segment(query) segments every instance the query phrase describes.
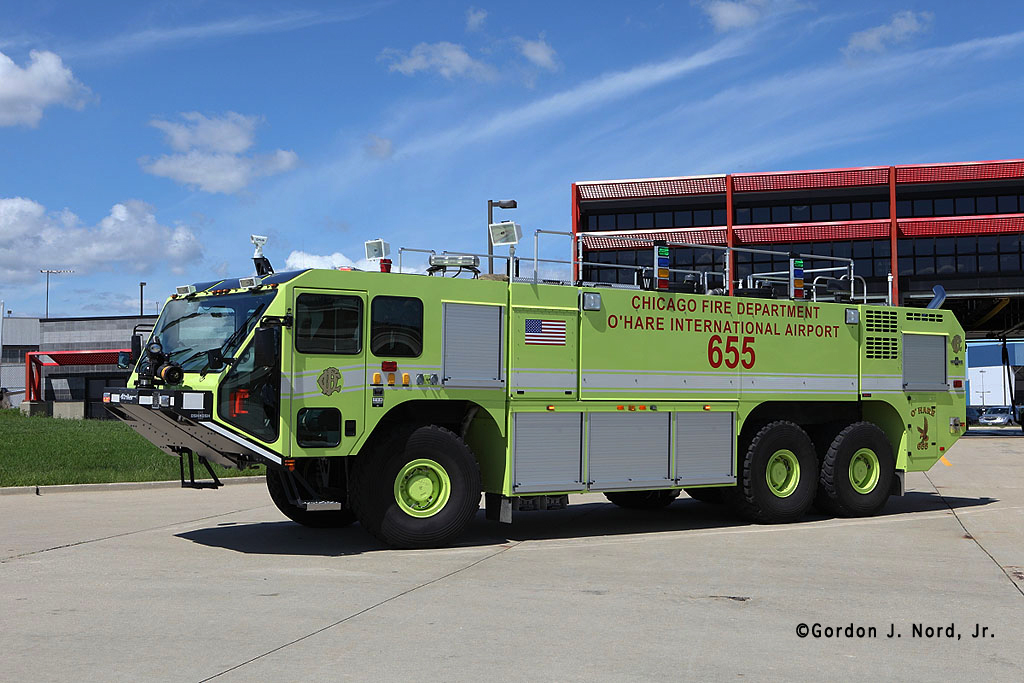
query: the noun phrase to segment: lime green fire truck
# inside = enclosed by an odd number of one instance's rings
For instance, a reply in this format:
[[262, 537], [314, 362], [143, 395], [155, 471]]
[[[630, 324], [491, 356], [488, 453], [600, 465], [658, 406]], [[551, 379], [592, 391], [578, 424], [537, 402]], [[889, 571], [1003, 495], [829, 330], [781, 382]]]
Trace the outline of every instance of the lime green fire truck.
[[[312, 527], [340, 527], [356, 522], [388, 545], [407, 548], [446, 545], [462, 533], [485, 497], [487, 518], [510, 523], [514, 511], [563, 507], [569, 494], [599, 492], [623, 508], [661, 508], [685, 491], [692, 499], [729, 505], [750, 520], [768, 524], [798, 520], [811, 508], [842, 516], [870, 516], [903, 490], [905, 472], [929, 470], [965, 430], [965, 332], [949, 311], [798, 298], [773, 298], [737, 296], [704, 287], [672, 292], [654, 277], [647, 287], [613, 287], [582, 281], [554, 285], [530, 278], [493, 278], [313, 269], [275, 274], [260, 254], [258, 276], [183, 285], [168, 299], [147, 343], [135, 337], [129, 388], [109, 388], [104, 398], [113, 413], [180, 462], [183, 486], [214, 487], [220, 484], [209, 463], [238, 468], [265, 465], [270, 498], [289, 519]], [[458, 264], [476, 276], [476, 262], [457, 256], [431, 258], [432, 272]], [[213, 481], [196, 481], [196, 463], [206, 468]]]

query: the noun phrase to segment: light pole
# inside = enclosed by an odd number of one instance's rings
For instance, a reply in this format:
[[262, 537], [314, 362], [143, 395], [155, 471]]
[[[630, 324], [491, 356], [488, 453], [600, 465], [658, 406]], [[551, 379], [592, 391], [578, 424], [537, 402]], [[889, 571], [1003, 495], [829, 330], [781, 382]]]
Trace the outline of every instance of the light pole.
[[140, 316], [144, 316], [144, 305], [143, 294], [144, 288], [147, 283], [141, 280], [139, 284], [140, 288]]
[[48, 296], [49, 278], [50, 274], [60, 274], [73, 273], [75, 270], [63, 269], [41, 269], [40, 272], [46, 274], [45, 316], [48, 320]]
[[496, 207], [503, 209], [513, 209], [517, 208], [517, 202], [513, 199], [508, 199], [504, 200], [488, 200], [488, 252], [488, 273], [493, 274], [493, 246], [490, 233], [490, 224], [493, 223], [493, 208]]
[[984, 412], [986, 406], [985, 397], [986, 392], [984, 386], [984, 375], [986, 371], [982, 369], [978, 371], [980, 376], [981, 382], [981, 390], [982, 408]]

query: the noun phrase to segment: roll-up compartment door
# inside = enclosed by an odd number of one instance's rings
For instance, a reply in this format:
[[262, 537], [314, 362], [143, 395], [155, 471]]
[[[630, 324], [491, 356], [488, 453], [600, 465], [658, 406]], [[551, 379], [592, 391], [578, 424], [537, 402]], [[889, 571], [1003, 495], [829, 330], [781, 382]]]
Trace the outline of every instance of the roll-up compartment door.
[[947, 337], [943, 335], [921, 334], [904, 334], [902, 359], [903, 369], [903, 386], [906, 391], [947, 391], [947, 359], [946, 355]]
[[513, 490], [520, 493], [573, 491], [584, 488], [582, 481], [582, 413], [566, 413], [545, 412], [541, 413], [518, 413], [514, 414], [513, 435], [514, 480]]
[[504, 383], [503, 354], [504, 343], [503, 332], [504, 307], [491, 305], [443, 303], [443, 383], [447, 386], [481, 387], [500, 386]]
[[668, 487], [674, 485], [669, 471], [670, 437], [670, 414], [666, 412], [616, 412], [612, 413], [592, 413], [588, 415], [588, 454], [590, 487], [599, 490], [611, 489]]
[[676, 412], [676, 467], [675, 475], [678, 485], [688, 485], [734, 483], [736, 479], [734, 468], [735, 422], [735, 412]]

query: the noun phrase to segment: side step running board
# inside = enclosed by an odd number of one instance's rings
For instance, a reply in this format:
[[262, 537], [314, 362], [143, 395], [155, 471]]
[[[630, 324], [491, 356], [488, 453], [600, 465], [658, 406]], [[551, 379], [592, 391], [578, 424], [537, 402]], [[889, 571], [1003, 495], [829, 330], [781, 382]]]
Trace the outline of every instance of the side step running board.
[[[203, 489], [216, 489], [223, 486], [223, 484], [218, 477], [207, 460], [203, 456], [198, 456], [198, 460], [205, 468], [213, 481], [196, 481], [195, 476], [194, 458], [197, 457], [190, 451], [179, 453], [179, 464], [181, 483], [182, 488]], [[185, 468], [185, 460], [187, 456], [188, 462], [188, 478], [186, 481]]]

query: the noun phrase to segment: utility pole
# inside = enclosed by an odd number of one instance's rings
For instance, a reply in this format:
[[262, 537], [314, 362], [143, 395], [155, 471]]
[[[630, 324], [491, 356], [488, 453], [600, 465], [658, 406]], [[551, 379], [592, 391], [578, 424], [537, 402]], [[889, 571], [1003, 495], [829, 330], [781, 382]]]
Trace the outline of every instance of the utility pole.
[[144, 287], [146, 286], [147, 282], [140, 281], [139, 285], [140, 287], [140, 317], [144, 315], [144, 304], [143, 295]]

